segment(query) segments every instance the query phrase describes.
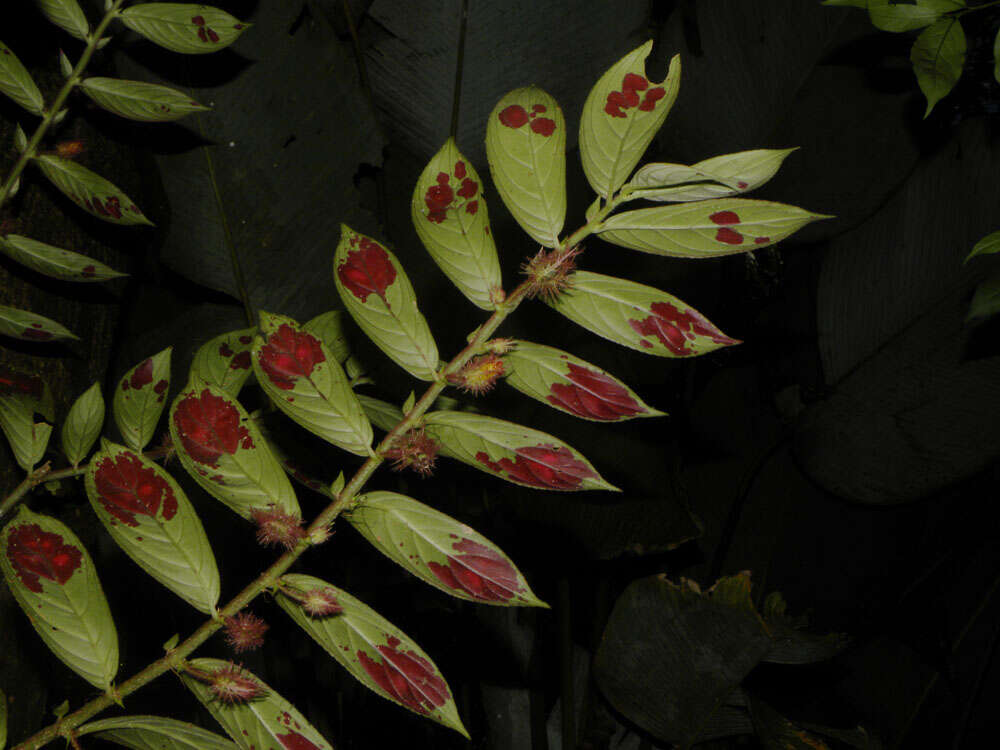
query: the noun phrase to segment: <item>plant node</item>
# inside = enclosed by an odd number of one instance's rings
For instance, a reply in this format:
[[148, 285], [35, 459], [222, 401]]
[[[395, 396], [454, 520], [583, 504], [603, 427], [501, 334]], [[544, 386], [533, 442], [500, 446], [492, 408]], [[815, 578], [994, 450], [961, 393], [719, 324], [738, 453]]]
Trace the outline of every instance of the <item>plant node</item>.
[[498, 379], [506, 374], [503, 360], [495, 353], [490, 353], [474, 357], [470, 360], [457, 372], [448, 377], [448, 381], [467, 393], [478, 396], [487, 392], [492, 389]]
[[408, 430], [405, 434], [398, 436], [390, 447], [384, 451], [384, 456], [392, 460], [392, 469], [397, 472], [409, 467], [426, 478], [432, 474], [435, 464], [439, 446], [435, 440], [426, 434], [422, 428]]
[[263, 619], [247, 612], [240, 612], [233, 616], [225, 619], [225, 637], [228, 644], [236, 654], [254, 650], [262, 646], [264, 642], [264, 635], [269, 627]]
[[545, 302], [552, 302], [571, 286], [570, 275], [575, 268], [575, 257], [583, 251], [579, 245], [567, 249], [541, 250], [522, 266], [522, 272], [532, 280], [527, 294], [529, 298], [541, 297]]
[[263, 546], [279, 546], [289, 550], [293, 549], [305, 535], [305, 531], [301, 525], [301, 518], [272, 506], [267, 509], [255, 509], [252, 514], [252, 520], [257, 526], [257, 542]]

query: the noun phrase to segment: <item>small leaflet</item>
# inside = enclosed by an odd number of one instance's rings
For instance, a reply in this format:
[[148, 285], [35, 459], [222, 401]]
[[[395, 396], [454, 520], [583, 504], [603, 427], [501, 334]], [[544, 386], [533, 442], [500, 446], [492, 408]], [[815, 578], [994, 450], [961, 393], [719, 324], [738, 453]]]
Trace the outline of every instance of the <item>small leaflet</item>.
[[979, 240], [966, 258], [965, 262], [976, 256], [1000, 253], [1000, 231], [995, 231]]
[[53, 246], [21, 235], [11, 234], [0, 236], [0, 252], [27, 267], [44, 275], [70, 282], [100, 282], [115, 278], [128, 276], [100, 262], [78, 253]]
[[[320, 579], [300, 574], [287, 574], [280, 579], [276, 601], [318, 644], [365, 686], [380, 695], [416, 713], [457, 731], [467, 738], [468, 734], [460, 720], [452, 693], [440, 672], [424, 651], [405, 634], [376, 612], [352, 596]], [[317, 612], [316, 604], [323, 605], [321, 611]]]
[[37, 156], [33, 160], [52, 184], [78, 205], [99, 219], [113, 223], [124, 225], [152, 225], [130, 198], [116, 186], [99, 175], [71, 160], [50, 154]]
[[544, 247], [556, 247], [563, 228], [566, 210], [565, 152], [566, 128], [563, 113], [555, 99], [542, 89], [533, 86], [512, 90], [500, 100], [488, 118], [486, 137], [487, 156], [494, 183], [505, 205], [523, 229]]
[[412, 221], [424, 245], [438, 266], [468, 299], [480, 309], [493, 310], [502, 289], [502, 279], [497, 252], [491, 232], [487, 207], [480, 177], [470, 162], [458, 149], [453, 138], [449, 138], [445, 144], [426, 166], [415, 187], [411, 202]]
[[130, 558], [151, 576], [201, 612], [213, 614], [219, 598], [219, 576], [214, 555], [199, 518], [181, 488], [169, 474], [155, 463], [128, 448], [105, 441], [101, 449], [92, 459], [85, 476], [85, 488], [93, 510], [114, 540]]
[[331, 746], [294, 706], [255, 675], [243, 668], [223, 660], [208, 658], [197, 658], [186, 662], [194, 669], [209, 675], [227, 669], [244, 681], [253, 681], [263, 694], [247, 702], [223, 702], [214, 694], [209, 686], [182, 671], [178, 673], [183, 684], [191, 691], [242, 750], [334, 750]]
[[423, 421], [426, 434], [442, 445], [442, 454], [454, 458], [478, 469], [516, 484], [533, 488], [560, 491], [605, 490], [617, 491], [616, 487], [606, 482], [580, 453], [562, 441], [548, 434], [513, 423], [472, 413], [449, 411], [435, 411], [424, 416]]
[[372, 492], [362, 496], [347, 516], [348, 521], [376, 548], [395, 562], [427, 583], [455, 597], [485, 604], [505, 606], [547, 606], [533, 594], [522, 574], [498, 547], [473, 529], [442, 513], [409, 497], [391, 492]]
[[43, 114], [45, 105], [44, 98], [27, 70], [13, 52], [4, 44], [0, 41], [0, 91], [28, 111], [39, 116]]
[[0, 566], [8, 587], [36, 631], [52, 652], [71, 669], [92, 685], [102, 690], [109, 688], [118, 668], [118, 646], [115, 626], [91, 558], [72, 531], [56, 519], [35, 513], [22, 505], [14, 519], [0, 532]]
[[607, 200], [623, 185], [669, 114], [679, 91], [681, 69], [680, 56], [675, 54], [670, 62], [667, 77], [658, 84], [649, 80], [645, 73], [645, 63], [654, 43], [650, 40], [628, 54], [604, 73], [591, 90], [585, 102], [581, 119], [579, 140], [582, 165], [590, 185], [599, 196]]
[[952, 90], [961, 76], [965, 61], [967, 44], [965, 33], [957, 17], [943, 18], [927, 28], [919, 34], [912, 47], [910, 57], [918, 83], [927, 101], [924, 117], [928, 116], [937, 102]]
[[152, 438], [164, 408], [170, 380], [171, 346], [157, 354], [142, 361], [125, 374], [118, 383], [113, 396], [113, 417], [121, 435], [128, 446], [138, 451], [142, 451]]
[[76, 399], [63, 423], [61, 436], [63, 451], [72, 465], [76, 467], [85, 460], [100, 434], [104, 423], [105, 405], [99, 383], [95, 382], [89, 389]]
[[88, 97], [104, 109], [128, 119], [146, 122], [160, 122], [176, 120], [194, 112], [207, 111], [209, 107], [204, 106], [184, 93], [161, 85], [142, 82], [99, 77], [93, 77], [82, 80], [80, 87]]
[[337, 289], [346, 309], [365, 334], [388, 356], [416, 378], [434, 381], [439, 362], [437, 348], [426, 321], [418, 309], [414, 289], [396, 257], [381, 244], [342, 225], [342, 232], [334, 260], [334, 276]]
[[30, 312], [11, 307], [0, 305], [0, 334], [27, 341], [47, 342], [61, 340], [75, 340], [79, 338], [59, 323], [43, 316]]
[[323, 344], [331, 351], [338, 363], [344, 365], [351, 355], [350, 348], [344, 330], [343, 310], [331, 310], [315, 317], [304, 324], [301, 328], [322, 340]]
[[158, 45], [174, 52], [189, 54], [204, 54], [218, 51], [232, 44], [249, 26], [219, 8], [197, 4], [165, 3], [146, 3], [126, 8], [118, 17], [125, 26]]
[[251, 349], [256, 328], [247, 328], [222, 334], [211, 339], [201, 346], [196, 353], [191, 368], [191, 376], [212, 384], [225, 391], [234, 398], [238, 396], [247, 379], [252, 374]]
[[237, 750], [237, 745], [219, 735], [188, 723], [165, 717], [146, 715], [131, 715], [100, 720], [83, 725], [76, 730], [77, 737], [92, 734], [99, 739], [138, 750]]
[[508, 374], [505, 382], [528, 396], [574, 416], [592, 421], [617, 422], [639, 417], [664, 416], [663, 412], [651, 408], [623, 383], [603, 370], [572, 355], [554, 348], [525, 341], [514, 341], [514, 348], [502, 359]]
[[90, 32], [90, 28], [86, 18], [77, 0], [36, 0], [36, 3], [43, 14], [53, 23], [80, 40], [86, 40]]
[[373, 425], [386, 432], [390, 431], [404, 419], [403, 411], [395, 405], [385, 401], [364, 395], [358, 393], [357, 397], [367, 417]]
[[616, 343], [652, 355], [671, 358], [697, 356], [741, 342], [726, 335], [699, 312], [674, 296], [654, 288], [627, 280], [579, 270], [570, 277], [570, 289], [548, 304], [585, 329]]
[[10, 444], [16, 460], [25, 471], [30, 472], [41, 459], [45, 452], [52, 429], [50, 424], [44, 422], [34, 423], [34, 413], [41, 413], [47, 420], [54, 421], [54, 409], [51, 391], [39, 376], [24, 374], [0, 365], [0, 426]]

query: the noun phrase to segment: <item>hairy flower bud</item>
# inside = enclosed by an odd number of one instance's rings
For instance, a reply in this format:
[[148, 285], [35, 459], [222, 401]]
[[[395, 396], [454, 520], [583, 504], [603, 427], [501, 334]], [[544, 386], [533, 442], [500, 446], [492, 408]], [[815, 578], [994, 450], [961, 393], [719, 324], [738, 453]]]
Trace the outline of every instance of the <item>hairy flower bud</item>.
[[225, 705], [245, 704], [262, 697], [266, 694], [266, 689], [250, 674], [234, 663], [229, 663], [224, 666], [210, 671], [206, 671], [187, 666], [184, 671], [190, 676], [208, 686], [209, 690], [218, 701]]
[[434, 468], [439, 447], [437, 443], [421, 429], [413, 429], [396, 438], [394, 442], [384, 453], [385, 457], [393, 460], [392, 470], [399, 471], [409, 467], [423, 476], [430, 476]]
[[269, 628], [265, 621], [247, 612], [241, 612], [225, 620], [225, 638], [230, 647], [237, 653], [241, 653], [259, 648], [264, 642], [264, 634]]
[[475, 357], [465, 364], [459, 372], [447, 377], [450, 382], [466, 392], [475, 395], [481, 395], [492, 389], [498, 379], [506, 374], [503, 360], [496, 353], [490, 353]]
[[257, 535], [257, 542], [263, 546], [281, 546], [288, 550], [293, 549], [305, 535], [305, 531], [302, 527], [300, 518], [272, 506], [267, 509], [255, 509], [251, 516], [254, 523], [258, 526]]
[[328, 587], [326, 588], [316, 588], [300, 594], [300, 604], [308, 616], [315, 618], [321, 618], [343, 613], [343, 608], [339, 605], [334, 590]]
[[580, 246], [564, 249], [556, 249], [551, 251], [541, 250], [530, 260], [522, 266], [522, 272], [531, 279], [531, 285], [528, 291], [528, 296], [532, 298], [540, 297], [547, 302], [552, 302], [561, 294], [571, 287], [570, 275], [575, 268], [575, 257], [582, 252]]

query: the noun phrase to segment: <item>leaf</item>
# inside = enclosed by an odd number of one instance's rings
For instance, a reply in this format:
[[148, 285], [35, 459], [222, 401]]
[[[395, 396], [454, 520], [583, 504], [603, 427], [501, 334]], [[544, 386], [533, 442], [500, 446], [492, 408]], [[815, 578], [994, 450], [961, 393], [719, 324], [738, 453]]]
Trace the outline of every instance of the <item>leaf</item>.
[[343, 365], [351, 355], [350, 349], [344, 331], [343, 310], [332, 310], [314, 317], [301, 327], [306, 331], [321, 339], [324, 345], [331, 351], [338, 363]]
[[185, 470], [211, 495], [245, 518], [250, 519], [255, 510], [266, 510], [273, 507], [294, 516], [301, 516], [299, 505], [290, 483], [259, 429], [239, 402], [214, 385], [192, 380], [174, 400], [169, 417], [171, 437]]
[[52, 184], [73, 201], [97, 218], [113, 223], [124, 225], [152, 225], [130, 198], [113, 184], [94, 172], [72, 161], [53, 155], [40, 155], [33, 160]]
[[36, 3], [41, 11], [50, 21], [78, 39], [86, 40], [90, 32], [90, 28], [86, 18], [77, 0], [36, 0]]
[[361, 496], [346, 518], [379, 551], [425, 582], [455, 597], [486, 604], [513, 606], [547, 606], [534, 595], [523, 576], [508, 557], [493, 543], [469, 527], [446, 515], [409, 497], [391, 492], [371, 492]]
[[76, 730], [76, 736], [93, 734], [99, 739], [136, 750], [236, 750], [237, 746], [227, 739], [192, 724], [165, 717], [142, 715], [132, 715], [101, 720], [85, 724]]
[[764, 750], [829, 750], [829, 745], [796, 725], [753, 694], [749, 692], [749, 704], [755, 730]]
[[22, 63], [6, 45], [0, 42], [0, 92], [7, 95], [23, 108], [36, 115], [44, 114], [45, 102], [43, 96], [29, 73]]
[[594, 490], [618, 490], [603, 479], [586, 459], [574, 449], [551, 435], [509, 422], [476, 414], [451, 411], [435, 411], [424, 416], [423, 423], [427, 434], [442, 445], [442, 453], [476, 468], [522, 486], [559, 491]]
[[390, 431], [403, 420], [404, 415], [401, 409], [393, 404], [382, 400], [360, 394], [357, 395], [358, 399], [366, 415], [373, 425], [386, 432]]
[[207, 5], [174, 3], [146, 3], [124, 9], [119, 18], [125, 26], [158, 45], [175, 52], [190, 54], [200, 54], [216, 52], [232, 44], [248, 26], [224, 11]]
[[469, 300], [481, 309], [493, 310], [502, 290], [502, 280], [498, 257], [490, 227], [487, 207], [480, 177], [470, 162], [458, 149], [453, 138], [449, 138], [424, 169], [416, 184], [411, 201], [412, 221], [422, 242], [438, 266]]
[[247, 328], [222, 334], [211, 339], [201, 346], [196, 353], [191, 368], [191, 376], [218, 387], [233, 397], [237, 397], [245, 382], [252, 372], [251, 351], [255, 328]]
[[543, 90], [533, 86], [512, 90], [499, 101], [488, 118], [485, 143], [490, 170], [498, 192], [508, 209], [523, 229], [542, 246], [551, 247], [558, 245], [566, 213], [565, 148], [566, 144], [566, 126], [562, 111], [555, 99]]
[[195, 112], [205, 111], [209, 108], [193, 100], [185, 93], [157, 84], [100, 77], [91, 77], [83, 80], [79, 85], [85, 94], [104, 109], [128, 119], [146, 122], [160, 122], [176, 120]]
[[383, 352], [411, 374], [422, 380], [434, 380], [438, 366], [438, 351], [426, 321], [419, 311], [412, 286], [396, 257], [381, 244], [342, 225], [341, 238], [335, 253], [334, 274], [337, 290], [348, 312], [363, 331]]
[[1000, 31], [999, 29], [996, 36], [994, 39], [993, 49], [994, 65], [994, 77], [997, 82], [1000, 83]]
[[126, 444], [137, 451], [142, 451], [152, 438], [164, 408], [170, 380], [171, 346], [164, 350], [140, 362], [123, 376], [114, 392], [112, 413], [116, 424]]
[[37, 314], [11, 307], [0, 305], [0, 334], [28, 341], [51, 341], [80, 338], [57, 322]]
[[219, 598], [219, 576], [214, 555], [201, 523], [189, 500], [175, 480], [154, 462], [120, 445], [104, 442], [100, 451], [92, 458], [85, 476], [86, 491], [92, 507], [110, 535], [128, 556], [152, 577], [200, 611], [210, 615], [214, 612]]
[[941, 17], [943, 10], [939, 4], [924, 3], [919, 5], [903, 4], [896, 4], [891, 0], [868, 0], [868, 8], [870, 19], [873, 25], [884, 31], [895, 32], [903, 32], [925, 27], [935, 23]]
[[95, 687], [104, 690], [109, 689], [118, 667], [118, 647], [115, 626], [90, 556], [72, 531], [56, 519], [34, 513], [22, 504], [15, 517], [0, 534], [0, 567], [10, 590], [40, 637], [60, 660]]
[[626, 280], [578, 270], [570, 277], [570, 289], [548, 304], [566, 317], [599, 336], [624, 346], [656, 356], [669, 357], [699, 356], [723, 347], [741, 343], [724, 334], [700, 313], [672, 295], [650, 287]]
[[927, 100], [927, 106], [924, 117], [928, 116], [937, 102], [951, 91], [960, 78], [965, 61], [966, 49], [966, 38], [961, 25], [957, 18], [944, 18], [924, 30], [917, 38], [912, 48], [910, 57], [918, 83]]
[[85, 459], [99, 436], [104, 422], [105, 406], [99, 383], [95, 382], [90, 388], [77, 398], [68, 413], [62, 427], [62, 448], [71, 464], [76, 468]]
[[[451, 691], [437, 668], [422, 649], [401, 631], [376, 612], [355, 598], [320, 579], [301, 574], [286, 574], [280, 579], [276, 601], [292, 618], [303, 629], [339, 663], [364, 685], [378, 694], [416, 713], [456, 730], [464, 736], [469, 737], [459, 717]], [[342, 612], [325, 616], [311, 616], [303, 606], [302, 599], [309, 601], [310, 595], [326, 600], [333, 599]]]
[[986, 318], [994, 315], [1000, 312], [1000, 275], [996, 275], [978, 284], [972, 298], [966, 320]]
[[250, 679], [264, 691], [262, 696], [244, 703], [224, 703], [218, 699], [208, 686], [186, 673], [179, 672], [180, 679], [213, 716], [242, 750], [334, 750], [324, 738], [295, 707], [265, 683], [247, 670], [222, 660], [206, 658], [188, 660], [189, 665], [196, 670], [210, 674], [219, 670], [235, 670], [245, 679]]
[[564, 412], [590, 421], [615, 422], [640, 417], [664, 416], [663, 412], [651, 408], [621, 381], [582, 359], [554, 348], [517, 339], [513, 350], [502, 359], [507, 373], [506, 383], [525, 394]]
[[254, 340], [252, 355], [254, 371], [258, 382], [274, 404], [291, 419], [325, 440], [354, 454], [364, 456], [375, 455], [371, 448], [372, 428], [335, 357], [319, 338], [304, 330], [291, 318], [265, 312], [260, 312], [260, 332]]
[[30, 238], [14, 234], [0, 236], [0, 251], [23, 265], [47, 276], [67, 281], [80, 282], [100, 282], [129, 275], [117, 271], [100, 262], [78, 253], [49, 245]]
[[[4, 370], [0, 372], [0, 427], [8, 439], [17, 462], [25, 471], [31, 472], [44, 455], [53, 426], [43, 422], [34, 422], [34, 412], [40, 408], [37, 399], [25, 389], [38, 387], [41, 394], [41, 382], [34, 378], [29, 379], [12, 372]], [[48, 389], [44, 386], [44, 392], [48, 395]]]
[[598, 195], [607, 200], [623, 185], [669, 114], [679, 91], [681, 68], [680, 55], [671, 58], [667, 76], [660, 84], [653, 84], [645, 75], [645, 62], [653, 46], [651, 39], [628, 54], [604, 73], [591, 90], [584, 105], [580, 128], [580, 152], [584, 171], [591, 186]]

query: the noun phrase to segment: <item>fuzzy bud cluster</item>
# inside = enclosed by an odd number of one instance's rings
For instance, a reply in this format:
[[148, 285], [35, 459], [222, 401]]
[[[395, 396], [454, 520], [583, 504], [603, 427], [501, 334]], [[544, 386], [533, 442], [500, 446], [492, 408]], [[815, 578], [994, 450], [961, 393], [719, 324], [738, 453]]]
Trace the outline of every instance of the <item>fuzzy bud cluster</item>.
[[458, 372], [448, 376], [448, 381], [462, 390], [473, 395], [481, 395], [491, 390], [499, 378], [506, 374], [504, 362], [498, 354], [492, 352], [474, 357], [461, 368]]
[[272, 506], [266, 509], [254, 509], [251, 516], [252, 520], [257, 526], [257, 542], [263, 546], [278, 546], [290, 551], [307, 535], [301, 524], [301, 518]]
[[527, 295], [532, 298], [541, 297], [544, 302], [552, 302], [571, 287], [571, 275], [575, 268], [575, 259], [583, 250], [578, 246], [566, 249], [541, 250], [522, 266], [522, 271], [532, 281]]
[[408, 468], [412, 469], [425, 477], [430, 476], [434, 468], [439, 447], [438, 443], [421, 428], [410, 430], [395, 439], [392, 445], [384, 452], [384, 456], [393, 461], [392, 470], [399, 471]]

